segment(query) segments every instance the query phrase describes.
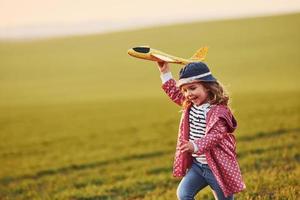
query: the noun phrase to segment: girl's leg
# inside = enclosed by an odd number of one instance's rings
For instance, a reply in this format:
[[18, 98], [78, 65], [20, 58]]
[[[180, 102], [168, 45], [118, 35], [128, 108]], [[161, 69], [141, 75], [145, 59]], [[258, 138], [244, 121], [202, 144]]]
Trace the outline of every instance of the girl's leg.
[[232, 200], [234, 199], [233, 195], [229, 196], [226, 198], [216, 179], [214, 175], [208, 166], [207, 166], [203, 168], [205, 172], [205, 174], [204, 176], [209, 185], [213, 191], [214, 196], [216, 200]]
[[177, 189], [177, 198], [180, 200], [194, 200], [194, 196], [202, 189], [208, 185], [208, 184], [202, 175], [203, 174], [203, 170], [200, 168], [194, 163], [193, 163], [191, 168], [183, 178], [180, 183]]

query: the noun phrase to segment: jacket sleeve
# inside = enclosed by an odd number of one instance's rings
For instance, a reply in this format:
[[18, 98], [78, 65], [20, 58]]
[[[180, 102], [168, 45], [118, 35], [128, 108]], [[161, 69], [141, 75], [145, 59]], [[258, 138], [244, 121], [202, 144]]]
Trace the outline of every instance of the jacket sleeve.
[[174, 102], [180, 106], [182, 106], [183, 102], [184, 102], [185, 98], [183, 94], [180, 90], [176, 85], [176, 81], [174, 79], [170, 79], [162, 85], [162, 87], [165, 92], [173, 102]]
[[227, 124], [225, 120], [221, 118], [220, 118], [213, 126], [207, 134], [202, 138], [201, 138], [194, 140], [194, 142], [198, 148], [198, 151], [195, 153], [198, 154], [202, 154], [217, 145], [226, 135], [228, 131]]

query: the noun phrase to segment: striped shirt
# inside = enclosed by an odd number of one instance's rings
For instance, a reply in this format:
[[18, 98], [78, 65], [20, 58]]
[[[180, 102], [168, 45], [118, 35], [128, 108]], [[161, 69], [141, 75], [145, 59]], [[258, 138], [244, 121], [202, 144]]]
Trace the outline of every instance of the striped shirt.
[[[206, 103], [199, 106], [193, 105], [192, 106], [189, 112], [189, 122], [190, 128], [189, 141], [193, 141], [199, 138], [201, 138], [205, 136], [206, 122], [206, 115], [210, 108], [210, 104], [208, 103]], [[207, 164], [205, 154], [198, 155], [196, 154], [192, 154], [192, 155], [197, 161], [202, 163], [203, 164]]]

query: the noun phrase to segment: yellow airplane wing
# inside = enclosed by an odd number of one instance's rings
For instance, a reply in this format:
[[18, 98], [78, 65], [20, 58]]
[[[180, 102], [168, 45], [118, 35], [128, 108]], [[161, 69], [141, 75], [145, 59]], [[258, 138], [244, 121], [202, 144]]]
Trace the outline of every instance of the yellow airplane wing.
[[193, 62], [198, 62], [204, 60], [206, 56], [208, 51], [208, 47], [203, 47], [198, 50], [197, 51], [190, 59], [186, 59], [170, 55], [158, 50], [151, 48], [148, 46], [137, 46], [139, 47], [135, 47], [128, 50], [128, 54], [134, 57], [153, 61], [162, 61], [172, 63], [182, 64], [184, 65]]
[[150, 55], [156, 58], [162, 60], [160, 61], [171, 62], [175, 62], [175, 60], [167, 56], [159, 54], [153, 53]]

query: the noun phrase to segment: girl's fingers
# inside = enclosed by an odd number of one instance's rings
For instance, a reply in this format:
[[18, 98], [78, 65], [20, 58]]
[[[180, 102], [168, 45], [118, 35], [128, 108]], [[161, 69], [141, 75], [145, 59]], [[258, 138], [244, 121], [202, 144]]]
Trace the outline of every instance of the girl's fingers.
[[182, 140], [179, 145], [181, 147], [187, 146], [188, 142], [189, 141]]
[[185, 148], [180, 151], [183, 153], [188, 152], [190, 150], [187, 148]]
[[192, 152], [193, 150], [193, 148], [192, 150], [189, 144], [189, 141], [187, 140], [182, 139], [184, 140], [180, 140], [179, 150], [182, 152]]
[[162, 69], [164, 66], [165, 62], [157, 62], [160, 69]]
[[184, 144], [188, 143], [188, 140], [183, 139], [179, 141], [182, 143], [180, 144]]
[[189, 151], [189, 148], [187, 144], [183, 144], [179, 146], [179, 149], [181, 152], [185, 152]]
[[181, 151], [185, 148], [182, 144], [180, 147], [179, 145], [179, 150]]

